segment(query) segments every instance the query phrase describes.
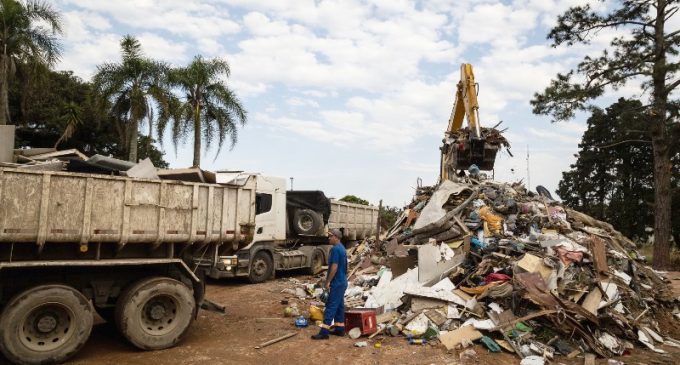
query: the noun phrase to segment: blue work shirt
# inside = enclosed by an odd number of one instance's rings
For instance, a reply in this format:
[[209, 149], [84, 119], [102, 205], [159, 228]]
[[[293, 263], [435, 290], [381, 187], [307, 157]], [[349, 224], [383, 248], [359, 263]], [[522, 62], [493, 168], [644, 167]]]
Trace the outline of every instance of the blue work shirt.
[[342, 286], [347, 287], [347, 260], [346, 249], [342, 243], [338, 243], [331, 248], [328, 261], [329, 269], [332, 264], [337, 264], [338, 267], [336, 273], [331, 282], [331, 286], [336, 286], [334, 287]]

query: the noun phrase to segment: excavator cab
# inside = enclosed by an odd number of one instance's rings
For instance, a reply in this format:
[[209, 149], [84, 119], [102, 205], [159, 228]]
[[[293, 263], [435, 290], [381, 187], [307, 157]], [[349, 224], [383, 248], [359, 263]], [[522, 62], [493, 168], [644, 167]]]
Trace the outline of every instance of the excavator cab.
[[[479, 122], [479, 106], [477, 100], [477, 84], [475, 83], [472, 65], [468, 64], [461, 64], [461, 78], [457, 86], [456, 97], [441, 149], [440, 174], [440, 180], [452, 179], [459, 170], [467, 170], [474, 164], [481, 170], [493, 170], [496, 156], [501, 146], [509, 146], [507, 142], [496, 128], [482, 128]], [[463, 120], [467, 120], [467, 126], [463, 128]]]

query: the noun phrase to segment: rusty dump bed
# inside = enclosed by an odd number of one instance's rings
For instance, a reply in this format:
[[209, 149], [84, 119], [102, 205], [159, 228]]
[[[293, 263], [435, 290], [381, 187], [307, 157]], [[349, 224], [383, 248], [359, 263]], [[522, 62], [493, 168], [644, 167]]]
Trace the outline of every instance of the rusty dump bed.
[[0, 242], [27, 243], [38, 244], [68, 242], [81, 244], [99, 242], [117, 243], [121, 247], [129, 243], [145, 243], [159, 245], [166, 243], [201, 243], [230, 242], [242, 247], [251, 240], [255, 219], [255, 177], [250, 177], [242, 186], [198, 183], [162, 180], [151, 180], [112, 176], [62, 172], [45, 172], [0, 168]]

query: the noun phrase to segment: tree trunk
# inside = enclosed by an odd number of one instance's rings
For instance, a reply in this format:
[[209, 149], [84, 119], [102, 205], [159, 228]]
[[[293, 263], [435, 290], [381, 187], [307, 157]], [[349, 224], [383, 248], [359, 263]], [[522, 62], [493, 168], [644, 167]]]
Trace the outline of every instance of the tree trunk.
[[200, 167], [201, 139], [201, 128], [200, 115], [197, 107], [196, 109], [196, 113], [194, 116], [194, 150], [193, 167]]
[[8, 98], [8, 74], [9, 60], [7, 55], [2, 54], [4, 55], [0, 55], [0, 125], [5, 125], [11, 122], [9, 113]]
[[667, 73], [666, 64], [665, 29], [665, 13], [667, 4], [666, 0], [659, 0], [657, 4], [657, 15], [655, 25], [655, 45], [654, 64], [652, 77], [653, 81], [653, 99], [652, 118], [650, 130], [651, 134], [653, 151], [655, 200], [654, 211], [655, 216], [654, 231], [655, 238], [653, 256], [653, 268], [658, 269], [670, 269], [671, 199], [670, 189], [671, 185], [671, 164], [669, 150], [669, 144], [666, 127], [667, 109], [666, 79]]
[[129, 152], [129, 156], [128, 160], [137, 164], [138, 160], [138, 120], [133, 120], [130, 125], [131, 131], [130, 129]]
[[654, 177], [655, 199], [654, 212], [655, 216], [654, 231], [655, 238], [653, 256], [653, 267], [660, 270], [669, 269], [671, 265], [670, 259], [671, 203], [671, 196], [670, 192], [671, 182], [671, 167], [668, 142], [666, 136], [666, 132], [665, 123], [655, 122], [652, 128], [652, 140], [654, 160]]

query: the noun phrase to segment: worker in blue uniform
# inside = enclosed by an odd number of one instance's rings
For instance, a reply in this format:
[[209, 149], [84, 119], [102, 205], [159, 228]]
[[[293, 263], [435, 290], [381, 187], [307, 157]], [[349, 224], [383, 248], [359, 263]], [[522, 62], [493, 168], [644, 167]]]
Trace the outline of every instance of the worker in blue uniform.
[[333, 245], [330, 251], [328, 263], [329, 267], [327, 273], [325, 284], [325, 288], [329, 293], [324, 312], [324, 319], [319, 333], [310, 337], [316, 340], [328, 339], [330, 334], [341, 336], [345, 335], [344, 319], [344, 295], [348, 285], [347, 280], [347, 257], [346, 250], [341, 241], [342, 237], [342, 232], [338, 229], [330, 229], [328, 235], [329, 243]]

